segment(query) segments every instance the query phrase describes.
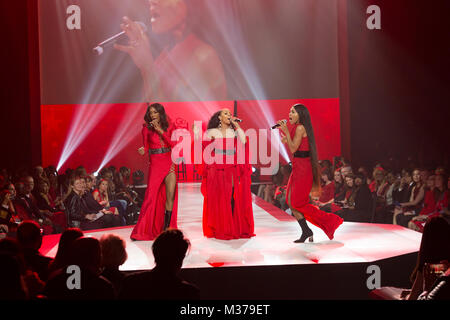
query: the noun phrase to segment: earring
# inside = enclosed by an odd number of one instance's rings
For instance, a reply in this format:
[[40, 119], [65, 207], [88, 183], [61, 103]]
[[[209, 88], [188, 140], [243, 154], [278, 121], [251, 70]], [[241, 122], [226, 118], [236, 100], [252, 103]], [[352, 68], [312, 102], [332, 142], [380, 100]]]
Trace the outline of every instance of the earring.
[[219, 128], [222, 128], [222, 122], [220, 120], [219, 124]]

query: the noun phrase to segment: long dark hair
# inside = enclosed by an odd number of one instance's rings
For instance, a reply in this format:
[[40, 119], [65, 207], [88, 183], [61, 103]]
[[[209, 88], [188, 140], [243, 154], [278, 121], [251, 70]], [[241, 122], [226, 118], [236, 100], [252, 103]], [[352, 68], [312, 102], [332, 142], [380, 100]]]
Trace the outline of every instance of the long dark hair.
[[[208, 123], [207, 129], [209, 130], [210, 129], [219, 128], [220, 122], [219, 116], [220, 116], [223, 110], [220, 110], [218, 111], [212, 115]], [[236, 129], [232, 122], [230, 124], [231, 128]]]
[[222, 111], [220, 110], [218, 111], [212, 115], [208, 123], [207, 129], [209, 130], [210, 129], [218, 128], [220, 124], [220, 121], [219, 117]]
[[152, 120], [150, 114], [150, 110], [152, 107], [159, 113], [160, 117], [160, 124], [163, 131], [167, 131], [169, 124], [168, 118], [165, 111], [164, 106], [158, 103], [154, 103], [150, 105], [151, 104], [147, 103], [147, 108], [146, 112], [144, 116], [144, 120], [148, 129], [153, 130], [155, 129], [150, 125], [150, 124]]
[[303, 104], [297, 104], [293, 106], [299, 116], [299, 120], [300, 124], [304, 126], [308, 137], [310, 153], [310, 159], [312, 168], [313, 180], [313, 191], [320, 191], [320, 167], [318, 161], [317, 151], [314, 133], [310, 116], [308, 109]]

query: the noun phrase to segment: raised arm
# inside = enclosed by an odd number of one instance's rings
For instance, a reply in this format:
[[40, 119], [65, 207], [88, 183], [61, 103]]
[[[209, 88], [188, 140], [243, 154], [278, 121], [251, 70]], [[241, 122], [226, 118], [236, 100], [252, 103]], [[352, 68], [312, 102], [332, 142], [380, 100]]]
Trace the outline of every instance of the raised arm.
[[295, 153], [298, 149], [301, 143], [301, 141], [305, 133], [305, 128], [301, 125], [297, 126], [293, 137], [291, 137], [291, 135], [285, 123], [281, 121], [279, 122], [280, 126], [280, 130], [284, 133], [286, 138], [285, 140], [288, 147], [291, 153]]

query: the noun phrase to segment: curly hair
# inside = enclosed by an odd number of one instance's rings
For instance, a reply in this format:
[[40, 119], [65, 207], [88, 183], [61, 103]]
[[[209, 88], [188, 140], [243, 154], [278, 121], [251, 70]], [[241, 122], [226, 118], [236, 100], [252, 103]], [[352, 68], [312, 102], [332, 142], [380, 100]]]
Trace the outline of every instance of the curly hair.
[[167, 130], [169, 126], [169, 121], [167, 116], [163, 105], [158, 103], [154, 103], [150, 105], [151, 104], [147, 103], [147, 109], [144, 118], [145, 123], [148, 129], [153, 130], [155, 129], [150, 125], [150, 124], [152, 120], [150, 114], [150, 109], [153, 108], [159, 113], [160, 117], [160, 121], [161, 127], [163, 131], [167, 131]]

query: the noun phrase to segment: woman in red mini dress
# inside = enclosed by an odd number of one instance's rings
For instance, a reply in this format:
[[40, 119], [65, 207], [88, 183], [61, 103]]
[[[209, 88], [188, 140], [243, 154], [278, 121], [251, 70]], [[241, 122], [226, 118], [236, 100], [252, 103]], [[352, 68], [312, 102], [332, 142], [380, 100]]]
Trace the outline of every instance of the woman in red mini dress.
[[309, 238], [309, 241], [313, 241], [313, 233], [306, 223], [308, 221], [313, 224], [322, 229], [332, 241], [335, 231], [343, 221], [339, 216], [319, 210], [318, 208], [310, 203], [309, 195], [311, 190], [316, 191], [320, 189], [320, 175], [315, 140], [311, 121], [309, 113], [306, 107], [300, 104], [297, 104], [291, 107], [289, 115], [290, 123], [294, 125], [290, 133], [285, 122], [279, 121], [278, 123], [282, 132], [282, 142], [286, 144], [288, 148], [293, 155], [292, 166], [292, 172], [287, 186], [286, 201], [291, 209], [302, 230], [302, 236], [293, 242], [302, 243]]
[[171, 140], [172, 132], [176, 129], [166, 115], [164, 107], [158, 102], [148, 106], [147, 111], [144, 117], [145, 122], [142, 131], [144, 146], [138, 150], [141, 155], [149, 152], [149, 168], [147, 188], [137, 223], [132, 232], [131, 239], [136, 240], [153, 240], [163, 231], [170, 227], [177, 228], [177, 196], [178, 196], [175, 172], [175, 165], [172, 161], [171, 156], [171, 148], [175, 145], [175, 141]]
[[203, 210], [203, 232], [206, 237], [226, 240], [242, 238], [249, 238], [254, 236], [254, 225], [251, 192], [251, 167], [248, 161], [248, 144], [245, 134], [228, 109], [223, 109], [212, 116], [208, 124], [208, 129], [206, 133], [207, 139], [203, 143], [203, 161], [201, 190], [204, 197]]

